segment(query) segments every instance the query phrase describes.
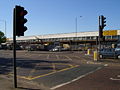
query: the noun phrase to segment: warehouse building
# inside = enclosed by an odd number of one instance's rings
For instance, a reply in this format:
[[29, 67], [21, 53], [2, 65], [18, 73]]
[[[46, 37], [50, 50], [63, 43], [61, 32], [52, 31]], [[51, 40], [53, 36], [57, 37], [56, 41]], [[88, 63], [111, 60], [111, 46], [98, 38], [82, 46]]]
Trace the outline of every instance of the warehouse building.
[[[17, 43], [24, 44], [42, 44], [47, 45], [52, 43], [56, 43], [59, 42], [61, 44], [78, 45], [76, 46], [81, 45], [89, 45], [94, 46], [99, 44], [98, 35], [99, 37], [99, 32], [97, 31], [92, 31], [90, 32], [82, 32], [70, 33], [54, 34], [42, 35], [26, 36], [17, 37]], [[114, 43], [115, 45], [120, 39], [120, 30], [107, 30], [103, 31], [103, 36], [105, 37], [104, 42], [101, 43], [103, 44], [110, 45]], [[12, 37], [11, 39], [10, 37], [7, 41], [8, 43], [12, 43], [13, 41]]]

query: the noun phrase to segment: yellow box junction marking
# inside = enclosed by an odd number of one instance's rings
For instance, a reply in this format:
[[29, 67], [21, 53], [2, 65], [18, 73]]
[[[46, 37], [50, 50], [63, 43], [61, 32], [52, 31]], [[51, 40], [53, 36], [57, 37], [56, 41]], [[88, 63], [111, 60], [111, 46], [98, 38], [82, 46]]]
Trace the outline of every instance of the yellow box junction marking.
[[[46, 76], [59, 72], [65, 71], [79, 66], [79, 65], [66, 64], [60, 63], [52, 63], [52, 68], [53, 68], [52, 72], [45, 74], [33, 77], [29, 75], [31, 74], [28, 75], [30, 76], [21, 76], [17, 75], [17, 77], [29, 80], [33, 80], [34, 79]], [[68, 67], [60, 70], [56, 70], [55, 64], [56, 65], [66, 65], [70, 67]], [[35, 68], [34, 70], [33, 68], [32, 73], [35, 72]], [[13, 76], [13, 74], [8, 74], [11, 75]]]
[[[79, 66], [80, 65], [76, 65], [74, 66], [70, 66], [72, 67], [62, 69], [57, 71], [57, 70], [46, 74], [40, 75], [32, 78], [28, 78], [31, 80], [42, 77], [46, 76], [59, 72], [65, 71]], [[65, 65], [65, 64], [64, 63], [64, 65]], [[69, 65], [68, 64], [68, 66], [69, 66]]]

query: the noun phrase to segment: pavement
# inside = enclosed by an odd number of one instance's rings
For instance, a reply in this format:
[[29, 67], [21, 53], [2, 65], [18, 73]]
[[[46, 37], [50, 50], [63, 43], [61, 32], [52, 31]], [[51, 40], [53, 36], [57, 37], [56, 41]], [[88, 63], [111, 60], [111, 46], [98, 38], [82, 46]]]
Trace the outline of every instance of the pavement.
[[38, 85], [38, 84], [32, 81], [30, 81], [28, 82], [29, 81], [19, 80], [18, 78], [17, 83], [17, 88], [14, 88], [13, 77], [9, 77], [5, 75], [3, 76], [4, 75], [0, 75], [0, 90], [50, 90], [50, 89], [41, 84]]

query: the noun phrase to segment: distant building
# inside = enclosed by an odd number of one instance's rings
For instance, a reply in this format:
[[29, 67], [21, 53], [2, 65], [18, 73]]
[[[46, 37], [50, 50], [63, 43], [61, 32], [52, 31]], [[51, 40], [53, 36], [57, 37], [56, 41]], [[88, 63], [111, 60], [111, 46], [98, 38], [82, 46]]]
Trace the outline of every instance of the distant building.
[[[71, 41], [76, 42], [82, 42], [86, 41], [88, 42], [92, 41], [96, 41], [97, 38], [99, 34], [100, 33], [96, 31], [93, 31], [89, 32], [84, 32], [70, 33], [55, 34], [41, 35], [27, 36], [25, 36], [17, 37], [17, 42], [32, 42], [30, 43], [35, 42], [42, 42], [40, 43], [45, 42], [43, 43], [58, 41], [63, 42], [67, 42]], [[103, 32], [103, 36], [104, 34], [105, 36], [106, 41], [110, 40], [111, 41], [115, 41], [120, 39], [120, 30], [107, 30]], [[13, 40], [14, 39], [10, 38], [6, 41], [8, 42], [12, 42]]]

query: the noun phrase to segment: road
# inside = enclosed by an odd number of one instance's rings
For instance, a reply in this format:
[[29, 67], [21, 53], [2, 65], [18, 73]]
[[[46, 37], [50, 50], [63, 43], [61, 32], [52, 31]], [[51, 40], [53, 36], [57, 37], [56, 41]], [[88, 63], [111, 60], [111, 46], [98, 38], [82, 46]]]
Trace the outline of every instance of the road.
[[[51, 52], [35, 51], [31, 52], [25, 51], [17, 51], [17, 76], [20, 80], [21, 79], [28, 81], [32, 81], [39, 84], [43, 84], [43, 85], [52, 89], [59, 89], [59, 87], [71, 83], [89, 75], [105, 68], [103, 64], [97, 63], [96, 64], [94, 63], [90, 64], [85, 62], [91, 61], [93, 60], [93, 56], [84, 55], [86, 54], [83, 52]], [[13, 55], [12, 51], [0, 51], [0, 74], [8, 75], [9, 76], [13, 76], [13, 65], [12, 61], [13, 59]], [[61, 89], [59, 90], [63, 90], [65, 89]], [[72, 88], [71, 90], [73, 90]]]
[[95, 72], [88, 75], [83, 78], [77, 80], [73, 82], [63, 85], [59, 87], [58, 85], [58, 87], [54, 87], [55, 90], [120, 90], [120, 67], [116, 66], [111, 66], [113, 67], [109, 66], [111, 67], [105, 67], [99, 70], [98, 70]]

